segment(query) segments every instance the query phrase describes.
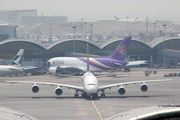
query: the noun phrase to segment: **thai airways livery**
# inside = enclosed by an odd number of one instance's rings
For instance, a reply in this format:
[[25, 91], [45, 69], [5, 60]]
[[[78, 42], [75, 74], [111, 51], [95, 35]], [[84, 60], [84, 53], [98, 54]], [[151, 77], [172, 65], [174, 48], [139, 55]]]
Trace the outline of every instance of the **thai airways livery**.
[[[118, 46], [114, 52], [110, 57], [111, 58], [89, 58], [89, 62], [90, 68], [89, 68], [91, 72], [99, 72], [111, 70], [112, 71], [120, 67], [125, 66], [132, 65], [147, 64], [146, 61], [138, 61], [126, 62], [125, 59], [129, 46], [131, 39], [131, 37], [125, 37], [124, 39]], [[55, 58], [51, 58], [48, 62], [50, 67], [49, 68], [49, 72], [53, 74], [55, 74], [64, 70], [70, 68], [80, 72], [86, 72], [87, 68], [86, 70], [87, 62], [87, 58], [85, 57], [53, 57]]]

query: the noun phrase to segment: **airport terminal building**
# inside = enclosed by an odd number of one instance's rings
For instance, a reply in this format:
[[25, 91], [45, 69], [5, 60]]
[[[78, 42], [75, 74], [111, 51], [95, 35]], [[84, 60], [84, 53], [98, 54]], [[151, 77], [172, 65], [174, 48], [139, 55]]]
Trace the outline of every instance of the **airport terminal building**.
[[55, 16], [57, 15], [51, 16], [44, 16], [42, 12], [41, 11], [42, 16], [38, 16], [38, 14], [37, 9], [26, 9], [22, 10], [8, 10], [0, 11], [0, 22], [2, 23], [6, 23], [10, 25], [30, 25], [39, 23], [50, 22], [50, 21], [53, 22], [67, 22], [67, 16]]
[[[126, 23], [119, 23], [115, 22], [109, 23], [98, 23], [87, 22], [86, 24], [82, 22], [78, 22], [52, 23], [51, 25], [47, 23], [43, 23], [29, 26], [21, 28], [19, 27], [8, 25], [0, 27], [0, 34], [1, 38], [0, 45], [0, 58], [8, 60], [12, 58], [17, 52], [21, 48], [25, 49], [24, 57], [24, 61], [41, 61], [35, 64], [41, 66], [46, 66], [47, 60], [53, 57], [70, 56], [74, 56], [74, 45], [75, 47], [75, 52], [77, 57], [82, 56], [82, 57], [86, 56], [86, 43], [88, 42], [90, 47], [89, 51], [93, 56], [100, 57], [109, 57], [113, 52], [116, 48], [118, 44], [122, 41], [125, 35], [120, 35], [121, 32], [116, 30], [116, 28], [113, 32], [112, 28], [120, 24], [126, 26]], [[180, 47], [179, 49], [180, 42], [180, 38], [177, 34], [179, 30], [179, 26], [172, 26], [177, 29], [171, 32], [176, 32], [176, 34], [169, 32], [165, 36], [161, 35], [150, 38], [146, 41], [140, 37], [133, 35], [127, 54], [127, 61], [143, 60], [147, 60], [149, 63], [148, 67], [158, 66], [163, 66], [164, 59], [166, 66], [172, 65], [173, 66], [177, 65], [180, 61]], [[73, 30], [72, 26], [76, 25], [76, 32], [73, 36]], [[162, 30], [163, 27], [158, 25], [159, 26], [158, 30]], [[104, 29], [108, 27], [113, 27], [110, 29]], [[133, 26], [134, 22], [128, 25], [130, 26], [132, 24]], [[173, 30], [171, 28], [167, 30], [168, 31]], [[138, 24], [141, 26], [145, 23]], [[153, 30], [153, 27], [148, 29]], [[67, 31], [65, 34], [62, 32]], [[118, 30], [121, 28], [117, 27]], [[51, 41], [48, 39], [51, 38]], [[103, 30], [104, 34], [102, 32]], [[112, 35], [106, 35], [111, 34]]]

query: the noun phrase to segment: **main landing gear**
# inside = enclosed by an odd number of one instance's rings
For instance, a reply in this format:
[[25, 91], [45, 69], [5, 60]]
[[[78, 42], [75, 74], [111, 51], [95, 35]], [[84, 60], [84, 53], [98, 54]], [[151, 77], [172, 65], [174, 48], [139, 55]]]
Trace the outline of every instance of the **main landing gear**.
[[76, 89], [76, 93], [74, 95], [75, 99], [77, 97], [79, 97], [78, 91]]
[[102, 99], [104, 97], [105, 97], [104, 89], [101, 94]]

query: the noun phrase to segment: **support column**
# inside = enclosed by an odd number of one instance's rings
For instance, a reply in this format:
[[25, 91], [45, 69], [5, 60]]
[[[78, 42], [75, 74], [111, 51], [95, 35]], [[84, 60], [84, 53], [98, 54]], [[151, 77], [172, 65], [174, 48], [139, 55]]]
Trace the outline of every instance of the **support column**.
[[153, 56], [151, 54], [150, 57], [151, 67], [153, 67]]

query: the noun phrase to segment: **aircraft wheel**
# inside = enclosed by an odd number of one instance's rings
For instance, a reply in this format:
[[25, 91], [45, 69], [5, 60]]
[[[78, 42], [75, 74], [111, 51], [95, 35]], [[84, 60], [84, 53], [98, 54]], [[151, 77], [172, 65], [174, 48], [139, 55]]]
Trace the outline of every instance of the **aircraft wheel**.
[[105, 94], [101, 94], [101, 97], [105, 97]]
[[74, 97], [79, 97], [79, 95], [77, 94], [75, 94]]

